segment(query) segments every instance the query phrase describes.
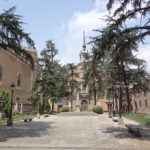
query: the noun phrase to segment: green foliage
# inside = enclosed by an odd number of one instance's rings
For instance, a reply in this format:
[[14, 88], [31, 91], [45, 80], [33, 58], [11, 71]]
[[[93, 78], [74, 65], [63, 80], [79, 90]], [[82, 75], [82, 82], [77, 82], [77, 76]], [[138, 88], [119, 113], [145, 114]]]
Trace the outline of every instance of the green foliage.
[[13, 115], [16, 116], [21, 114], [23, 113], [17, 112], [13, 112]]
[[[109, 0], [107, 6], [108, 10], [111, 10], [112, 15], [108, 19], [109, 24], [114, 27], [122, 30], [122, 33], [128, 33], [137, 32], [137, 36], [136, 34], [135, 37], [136, 41], [137, 39], [142, 42], [145, 40], [145, 37], [150, 35], [149, 28], [150, 30], [150, 21], [149, 23], [150, 18], [149, 14], [150, 10], [149, 0], [123, 0], [119, 3], [118, 4], [118, 0]], [[117, 3], [117, 8], [116, 6]], [[141, 17], [138, 17], [139, 16]]]
[[101, 90], [102, 84], [100, 75], [98, 78], [99, 68], [98, 64], [95, 58], [95, 50], [93, 47], [91, 57], [88, 53], [89, 56], [87, 58], [85, 63], [84, 64], [84, 79], [86, 87], [88, 85], [89, 88], [88, 88], [90, 95], [91, 98], [93, 95], [94, 102], [96, 106], [97, 99], [95, 98], [101, 94], [102, 96], [102, 88]]
[[69, 112], [69, 107], [65, 106], [59, 110], [61, 111], [59, 112]]
[[93, 108], [93, 112], [97, 113], [98, 114], [103, 114], [103, 110], [102, 107], [98, 106], [94, 106]]
[[65, 77], [67, 85], [66, 83], [66, 87], [67, 86], [66, 90], [68, 93], [69, 94], [65, 96], [68, 96], [71, 103], [71, 111], [73, 111], [73, 102], [74, 90], [77, 89], [78, 91], [79, 88], [78, 83], [76, 79], [77, 77], [78, 79], [78, 73], [75, 72], [75, 70], [76, 66], [72, 63], [71, 64], [67, 64], [66, 67], [65, 65], [67, 74]]
[[127, 118], [131, 119], [140, 123], [140, 124], [149, 125], [150, 125], [150, 115], [146, 114], [136, 113], [131, 112], [129, 113], [124, 113], [123, 116], [125, 116]]
[[116, 98], [116, 94], [119, 98], [119, 101], [122, 102], [124, 98], [127, 102], [127, 104], [122, 111], [130, 111], [131, 109], [131, 103], [130, 99], [131, 99], [129, 92], [129, 86], [133, 84], [134, 93], [138, 91], [143, 91], [148, 89], [146, 81], [148, 81], [147, 74], [145, 70], [145, 61], [138, 58], [135, 54], [138, 50], [138, 40], [134, 37], [138, 34], [135, 32], [130, 32], [122, 33], [121, 29], [108, 25], [107, 27], [97, 33], [99, 34], [97, 37], [93, 38], [93, 41], [95, 49], [93, 57], [94, 58], [96, 54], [96, 58], [98, 65], [100, 72], [98, 72], [98, 76], [102, 78], [101, 79], [104, 91], [107, 91], [108, 97], [112, 98]]
[[7, 118], [9, 114], [11, 109], [11, 99], [9, 93], [3, 90], [0, 90], [0, 97], [2, 97], [4, 101], [3, 108], [4, 113], [5, 112]]
[[[33, 91], [33, 95], [32, 102], [35, 107], [41, 107], [38, 109], [42, 111], [40, 112], [46, 112], [44, 111], [50, 112], [48, 111], [53, 111], [54, 106], [55, 105], [53, 104], [60, 100], [59, 99], [65, 95], [65, 76], [64, 78], [65, 71], [64, 67], [60, 65], [58, 61], [55, 58], [58, 52], [55, 47], [55, 44], [51, 41], [47, 41], [46, 43], [46, 47], [41, 53], [41, 58], [40, 56], [39, 61], [40, 68], [39, 70], [37, 79], [34, 85]], [[51, 99], [51, 107], [50, 104], [49, 99], [50, 101]], [[50, 106], [51, 108], [53, 110], [50, 110]]]
[[34, 43], [32, 39], [30, 37], [28, 33], [24, 32], [23, 27], [22, 29], [22, 24], [23, 24], [21, 16], [18, 15], [14, 13], [16, 8], [14, 7], [13, 7], [9, 9], [0, 14], [0, 27], [1, 25], [0, 32], [0, 40], [1, 38], [0, 44], [0, 48], [2, 48], [6, 50], [10, 49], [14, 51], [16, 54], [24, 56], [25, 58], [26, 59], [30, 61], [33, 67], [33, 60], [31, 56], [22, 48], [23, 46], [21, 45], [25, 44], [29, 47], [34, 48]]
[[[123, 99], [127, 101], [127, 105], [124, 105], [122, 108], [116, 105], [116, 111], [119, 107], [119, 112], [131, 111], [131, 99], [132, 95], [129, 93], [135, 94], [140, 92], [144, 92], [149, 90], [148, 85], [149, 81], [147, 72], [145, 70], [145, 61], [140, 59], [134, 54], [138, 52], [138, 47], [140, 42], [145, 40], [144, 37], [150, 35], [150, 22], [147, 20], [150, 20], [149, 14], [150, 10], [149, 1], [141, 0], [122, 0], [121, 3], [118, 3], [118, 0], [109, 0], [107, 5], [107, 9], [110, 10], [111, 16], [107, 18], [107, 25], [104, 29], [100, 30], [96, 30], [98, 34], [95, 38], [94, 36], [92, 43], [93, 43], [92, 58], [91, 60], [95, 60], [97, 63], [97, 68], [101, 71], [97, 72], [98, 80], [102, 82], [100, 82], [100, 86], [104, 93], [107, 91], [107, 97], [116, 101], [119, 101], [121, 107]], [[116, 8], [114, 9], [115, 4], [118, 4]], [[142, 17], [136, 17], [140, 15]]]

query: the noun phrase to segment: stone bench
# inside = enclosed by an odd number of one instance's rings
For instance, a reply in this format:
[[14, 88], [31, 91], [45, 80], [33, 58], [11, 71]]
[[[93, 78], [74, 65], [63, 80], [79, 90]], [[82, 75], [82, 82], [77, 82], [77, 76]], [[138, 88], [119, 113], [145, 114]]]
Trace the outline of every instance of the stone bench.
[[32, 118], [24, 118], [24, 122], [31, 122], [32, 120]]
[[128, 131], [128, 132], [137, 137], [141, 137], [142, 136], [141, 132], [142, 128], [140, 126], [131, 124], [126, 124], [125, 126], [127, 127]]

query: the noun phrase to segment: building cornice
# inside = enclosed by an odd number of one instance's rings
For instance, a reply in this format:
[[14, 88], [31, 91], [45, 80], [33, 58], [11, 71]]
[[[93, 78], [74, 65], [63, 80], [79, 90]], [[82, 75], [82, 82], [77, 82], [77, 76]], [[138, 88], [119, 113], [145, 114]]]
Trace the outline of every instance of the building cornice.
[[24, 50], [17, 52], [15, 50], [9, 49], [0, 49], [1, 50], [2, 50], [11, 54], [20, 60], [24, 63], [30, 65], [33, 70], [34, 68], [34, 61], [32, 57], [28, 52]]

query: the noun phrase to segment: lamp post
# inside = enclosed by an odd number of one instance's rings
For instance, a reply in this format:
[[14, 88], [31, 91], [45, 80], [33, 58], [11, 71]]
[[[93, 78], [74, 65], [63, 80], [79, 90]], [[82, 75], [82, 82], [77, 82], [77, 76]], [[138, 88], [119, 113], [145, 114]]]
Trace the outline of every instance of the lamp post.
[[10, 86], [11, 90], [11, 96], [10, 109], [9, 116], [8, 114], [7, 126], [12, 126], [13, 124], [13, 117], [12, 119], [13, 115], [13, 105], [14, 91], [15, 85], [13, 82]]
[[[40, 101], [38, 99], [38, 105], [37, 116], [40, 120]], [[41, 94], [40, 96], [41, 90], [41, 86], [39, 86], [38, 89], [37, 94], [38, 92], [38, 98], [41, 98]]]

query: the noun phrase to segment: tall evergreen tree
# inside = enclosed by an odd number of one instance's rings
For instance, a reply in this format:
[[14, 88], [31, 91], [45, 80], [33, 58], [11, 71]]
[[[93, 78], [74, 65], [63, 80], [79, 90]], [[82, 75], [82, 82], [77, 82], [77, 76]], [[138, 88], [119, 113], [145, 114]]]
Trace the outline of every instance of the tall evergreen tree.
[[18, 51], [21, 50], [22, 47], [21, 46], [22, 42], [26, 41], [26, 45], [27, 44], [32, 47], [34, 47], [34, 43], [30, 37], [29, 38], [29, 34], [24, 32], [22, 27], [22, 23], [21, 16], [18, 15], [14, 13], [16, 8], [14, 7], [13, 7], [9, 9], [0, 14], [0, 27], [1, 25], [0, 32], [0, 37], [1, 41], [0, 44], [1, 48], [10, 48], [18, 50]]
[[0, 14], [0, 48], [2, 48], [6, 50], [10, 49], [12, 50], [16, 53], [20, 55], [24, 55], [24, 57], [32, 63], [33, 66], [33, 61], [31, 56], [23, 49], [23, 44], [25, 43], [30, 47], [34, 48], [34, 43], [32, 39], [30, 37], [28, 33], [24, 32], [23, 28], [22, 27], [23, 21], [22, 23], [21, 16], [20, 16], [14, 13], [16, 8], [14, 7], [13, 7], [9, 9]]
[[[118, 28], [112, 28], [112, 26], [109, 26], [103, 30], [99, 32], [100, 34], [98, 37], [94, 38], [94, 44], [97, 45], [97, 50], [95, 53], [96, 57], [100, 64], [104, 66], [105, 73], [107, 78], [104, 78], [106, 82], [111, 82], [110, 87], [113, 87], [110, 89], [115, 89], [114, 91], [118, 91], [112, 95], [119, 95], [117, 96], [120, 105], [118, 106], [120, 111], [131, 111], [131, 99], [129, 89], [130, 84], [134, 84], [137, 72], [141, 77], [146, 78], [145, 74], [141, 74], [138, 72], [143, 71], [140, 69], [145, 69], [140, 67], [145, 65], [143, 60], [138, 59], [134, 53], [138, 51], [138, 44], [136, 40], [134, 38], [136, 34], [136, 32], [129, 33], [123, 34], [122, 33]], [[123, 108], [122, 103], [122, 102], [125, 98], [127, 102], [126, 108]], [[138, 83], [140, 83], [140, 80], [138, 80]], [[135, 77], [133, 81], [133, 76]], [[135, 74], [135, 70], [137, 71]]]
[[[150, 15], [149, 17], [150, 9], [150, 4], [149, 0], [109, 0], [107, 6], [108, 10], [110, 11], [112, 15], [111, 16], [113, 17], [109, 17], [109, 23], [118, 28], [122, 29], [122, 32], [131, 32], [135, 31], [138, 33], [135, 38], [137, 39], [137, 38], [143, 41], [145, 37], [149, 36], [150, 34]], [[118, 4], [117, 6], [119, 7], [115, 8], [116, 4]], [[113, 9], [114, 8], [116, 9]], [[112, 11], [113, 10], [115, 11]]]
[[[33, 90], [37, 92], [39, 88], [39, 94], [41, 99], [40, 102], [41, 109], [41, 113], [43, 113], [50, 110], [50, 102], [52, 105], [51, 111], [54, 111], [54, 103], [59, 100], [59, 99], [65, 95], [65, 82], [64, 73], [64, 69], [58, 62], [55, 58], [57, 51], [55, 47], [55, 44], [51, 41], [47, 41], [46, 43], [46, 47], [41, 53], [41, 57], [39, 60], [40, 69], [39, 71], [39, 75], [36, 82], [35, 81], [36, 88]], [[35, 95], [37, 95], [36, 93]]]
[[66, 68], [67, 66], [67, 71], [68, 73], [66, 77], [67, 77], [66, 81], [67, 81], [69, 86], [68, 87], [69, 94], [69, 98], [71, 106], [71, 111], [73, 111], [73, 102], [74, 94], [74, 90], [79, 88], [78, 85], [76, 78], [78, 77], [78, 75], [75, 71], [75, 65], [72, 63], [68, 64], [67, 64]]

